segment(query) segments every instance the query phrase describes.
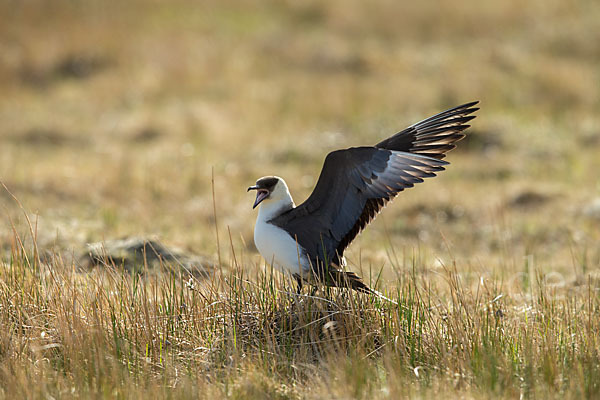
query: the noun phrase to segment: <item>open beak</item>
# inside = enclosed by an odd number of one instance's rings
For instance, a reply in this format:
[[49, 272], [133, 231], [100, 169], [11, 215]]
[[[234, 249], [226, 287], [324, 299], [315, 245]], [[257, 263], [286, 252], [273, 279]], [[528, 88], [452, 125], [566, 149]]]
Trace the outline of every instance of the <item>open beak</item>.
[[257, 190], [256, 200], [255, 201], [253, 205], [253, 209], [257, 207], [264, 199], [268, 197], [269, 193], [269, 191], [265, 189], [262, 189], [255, 185], [248, 188], [247, 191], [253, 190]]

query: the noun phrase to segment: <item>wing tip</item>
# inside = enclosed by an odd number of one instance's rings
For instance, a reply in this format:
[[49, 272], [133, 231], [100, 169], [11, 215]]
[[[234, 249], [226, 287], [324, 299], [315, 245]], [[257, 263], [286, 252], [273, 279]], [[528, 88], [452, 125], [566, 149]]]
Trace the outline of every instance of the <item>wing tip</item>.
[[[458, 108], [470, 108], [480, 103], [480, 100], [475, 100], [470, 102], [469, 102], [457, 107]], [[478, 107], [477, 110], [479, 109]]]

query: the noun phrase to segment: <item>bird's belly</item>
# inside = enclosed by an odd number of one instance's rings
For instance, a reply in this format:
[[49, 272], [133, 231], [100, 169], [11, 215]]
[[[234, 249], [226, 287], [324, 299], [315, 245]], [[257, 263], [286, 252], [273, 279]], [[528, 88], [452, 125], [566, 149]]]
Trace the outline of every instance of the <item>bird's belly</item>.
[[291, 236], [284, 230], [272, 224], [265, 222], [257, 221], [254, 233], [254, 238], [255, 244], [261, 255], [267, 262], [283, 272], [289, 272], [293, 274], [304, 275], [309, 271], [309, 266], [303, 250]]

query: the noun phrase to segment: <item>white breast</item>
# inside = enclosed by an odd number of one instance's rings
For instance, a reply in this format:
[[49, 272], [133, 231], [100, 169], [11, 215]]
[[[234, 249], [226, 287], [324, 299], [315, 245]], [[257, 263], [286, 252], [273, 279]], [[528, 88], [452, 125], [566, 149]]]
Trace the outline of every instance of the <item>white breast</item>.
[[254, 235], [255, 244], [260, 253], [269, 264], [283, 272], [287, 272], [300, 275], [306, 275], [309, 270], [309, 265], [302, 249], [292, 237], [284, 230], [261, 219], [260, 214], [255, 226]]
[[259, 210], [254, 229], [254, 243], [256, 247], [265, 260], [274, 267], [283, 272], [288, 272], [293, 274], [304, 275], [310, 270], [310, 266], [303, 250], [294, 239], [284, 230], [268, 222], [275, 211], [264, 206]]
[[310, 263], [303, 248], [298, 245], [295, 239], [286, 231], [268, 222], [279, 215], [295, 206], [286, 184], [280, 177], [279, 180], [269, 197], [262, 201], [260, 205], [254, 232], [254, 238], [255, 244], [260, 253], [267, 262], [281, 271], [299, 275], [306, 279], [310, 279]]

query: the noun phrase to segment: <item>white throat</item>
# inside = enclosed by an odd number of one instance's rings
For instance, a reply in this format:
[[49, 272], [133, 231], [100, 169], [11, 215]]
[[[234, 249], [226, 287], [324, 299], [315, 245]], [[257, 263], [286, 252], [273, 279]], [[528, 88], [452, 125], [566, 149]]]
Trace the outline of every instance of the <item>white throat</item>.
[[276, 268], [284, 272], [288, 272], [302, 276], [307, 275], [310, 269], [310, 265], [304, 251], [292, 237], [284, 230], [270, 223], [271, 220], [286, 211], [295, 207], [292, 197], [284, 184], [276, 189], [267, 199], [263, 200], [260, 204], [254, 232], [254, 240], [257, 248], [267, 263], [271, 264]]
[[259, 205], [259, 209], [257, 218], [257, 222], [262, 221], [266, 222], [278, 216], [283, 212], [295, 207], [295, 205], [290, 195], [288, 199], [272, 200], [268, 199], [264, 201]]
[[274, 218], [283, 212], [295, 207], [294, 201], [284, 180], [279, 177], [279, 181], [267, 198], [260, 203], [257, 222], [261, 220], [266, 222]]

